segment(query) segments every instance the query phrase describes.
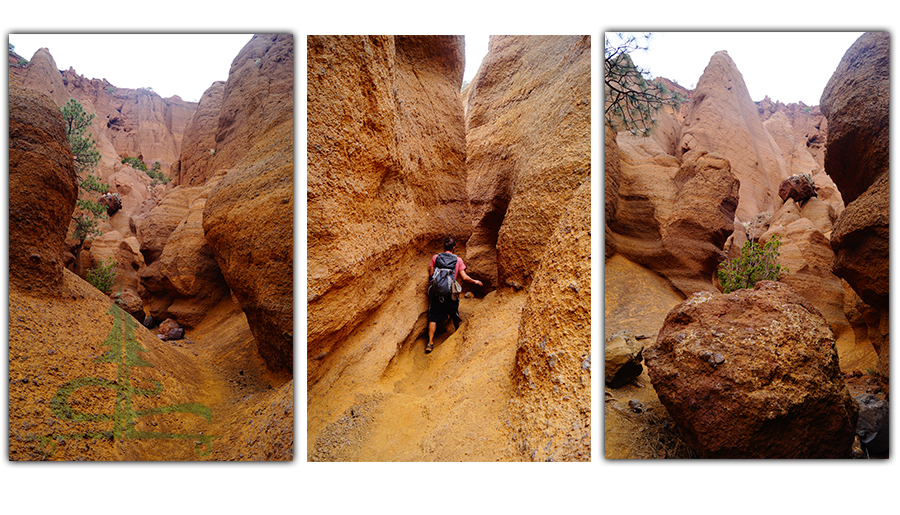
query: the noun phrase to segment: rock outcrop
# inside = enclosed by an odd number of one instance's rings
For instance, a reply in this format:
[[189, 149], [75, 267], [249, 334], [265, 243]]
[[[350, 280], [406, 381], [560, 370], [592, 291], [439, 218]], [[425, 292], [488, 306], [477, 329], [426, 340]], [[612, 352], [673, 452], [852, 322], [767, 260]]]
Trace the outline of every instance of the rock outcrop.
[[605, 340], [605, 384], [611, 388], [617, 388], [643, 373], [643, 347], [629, 331], [622, 330], [614, 334]]
[[772, 212], [778, 203], [777, 187], [788, 174], [788, 168], [781, 151], [770, 133], [764, 128], [756, 106], [751, 99], [743, 78], [734, 62], [724, 50], [713, 55], [693, 93], [691, 104], [682, 127], [681, 141], [676, 156], [680, 158], [692, 150], [703, 150], [717, 153], [727, 159], [735, 176], [740, 182], [740, 203], [736, 212], [736, 218], [744, 223], [760, 212]]
[[834, 274], [845, 279], [864, 301], [881, 315], [873, 328], [877, 336], [872, 342], [879, 357], [878, 372], [886, 377], [889, 371], [888, 325], [889, 215], [889, 33], [866, 33], [857, 40], [844, 56], [822, 94], [821, 105], [829, 125], [826, 159], [826, 168], [848, 204], [836, 222], [830, 241], [835, 253]]
[[47, 48], [39, 48], [31, 58], [21, 85], [26, 88], [33, 89], [46, 94], [60, 107], [68, 103], [69, 95], [64, 82], [55, 61]]
[[752, 290], [744, 289], [728, 294], [698, 293], [673, 309], [668, 315], [655, 343], [645, 349], [644, 356], [653, 385], [661, 400], [677, 423], [685, 440], [703, 457], [718, 458], [844, 458], [850, 456], [858, 414], [857, 404], [850, 395], [839, 369], [834, 337], [827, 322], [815, 308], [788, 286], [778, 282], [762, 281]]
[[490, 288], [518, 284], [527, 286], [533, 278], [553, 229], [575, 191], [590, 171], [590, 38], [586, 36], [492, 36], [487, 55], [472, 83], [466, 118], [467, 134], [466, 166], [469, 174], [468, 189], [474, 223], [467, 247], [471, 272]]
[[[342, 340], [414, 277], [419, 285], [424, 285], [428, 259], [445, 236], [450, 235], [465, 243], [472, 229], [467, 210], [464, 121], [458, 96], [463, 74], [464, 43], [462, 37], [307, 37], [308, 122], [307, 175], [307, 335], [308, 384], [313, 384], [327, 373], [328, 355], [340, 349]], [[396, 313], [396, 323], [405, 330], [400, 342], [427, 308], [424, 295], [419, 294], [410, 312]], [[459, 249], [467, 265], [472, 261]]]
[[616, 218], [611, 227], [617, 252], [667, 278], [684, 294], [711, 289], [713, 276], [720, 259], [720, 250], [733, 230], [739, 183], [734, 177], [729, 162], [720, 155], [702, 151], [689, 153], [681, 165], [675, 157], [664, 153], [652, 138], [641, 138], [622, 133], [618, 137], [621, 154], [621, 180]]
[[202, 223], [206, 241], [213, 252], [226, 282], [246, 315], [262, 356], [274, 368], [292, 368], [293, 362], [293, 41], [292, 35], [257, 35], [252, 38], [233, 61], [225, 87], [217, 137], [217, 151], [213, 166], [229, 170], [213, 188], [203, 208]]
[[825, 88], [820, 101], [822, 113], [828, 118], [828, 134], [825, 167], [842, 193], [845, 203], [849, 204], [858, 197], [883, 174], [888, 171], [889, 160], [890, 36], [887, 32], [865, 33], [848, 49]]
[[[155, 257], [151, 264], [141, 272], [141, 280], [147, 291], [146, 296], [150, 314], [158, 319], [174, 318], [187, 327], [195, 327], [208, 311], [230, 292], [224, 279], [213, 251], [205, 237], [203, 226], [203, 214], [207, 198], [217, 181], [213, 181], [203, 187], [179, 188], [165, 198], [159, 206], [140, 218], [137, 225], [138, 233], [144, 237], [141, 252]], [[155, 254], [161, 245], [162, 250]]]
[[212, 169], [209, 165], [215, 154], [216, 142], [216, 137], [225, 83], [221, 81], [216, 81], [202, 95], [198, 107], [185, 130], [180, 161], [173, 175], [173, 182], [178, 185], [187, 186], [197, 186], [201, 185], [211, 178]]
[[10, 284], [26, 289], [53, 291], [62, 279], [64, 260], [66, 230], [75, 206], [77, 194], [77, 180], [70, 147], [66, 135], [64, 121], [59, 109], [47, 95], [22, 87], [10, 80], [9, 94], [9, 250]]
[[590, 461], [591, 407], [591, 346], [590, 337], [591, 317], [590, 244], [591, 240], [590, 205], [591, 189], [588, 175], [574, 195], [546, 247], [523, 309], [516, 358], [515, 377], [518, 395], [513, 401], [512, 409], [522, 421], [515, 425], [518, 446], [523, 456], [536, 461]]

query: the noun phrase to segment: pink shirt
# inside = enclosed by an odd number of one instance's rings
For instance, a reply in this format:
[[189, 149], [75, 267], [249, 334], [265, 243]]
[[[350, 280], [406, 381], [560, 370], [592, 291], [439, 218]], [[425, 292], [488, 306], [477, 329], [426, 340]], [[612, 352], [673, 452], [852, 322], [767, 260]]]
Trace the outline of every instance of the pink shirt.
[[[463, 262], [462, 258], [458, 257], [455, 270], [454, 271], [454, 280], [456, 280], [458, 273], [466, 268], [466, 266]], [[432, 258], [430, 265], [433, 271], [436, 263], [437, 254], [435, 254]]]

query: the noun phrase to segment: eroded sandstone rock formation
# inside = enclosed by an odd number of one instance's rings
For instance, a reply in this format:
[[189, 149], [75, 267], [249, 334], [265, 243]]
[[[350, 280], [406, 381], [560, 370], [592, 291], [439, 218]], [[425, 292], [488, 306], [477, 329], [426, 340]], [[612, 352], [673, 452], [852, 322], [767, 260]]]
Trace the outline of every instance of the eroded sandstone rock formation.
[[[424, 284], [429, 257], [448, 234], [465, 243], [471, 231], [467, 208], [464, 123], [458, 95], [463, 73], [463, 41], [461, 37], [311, 37], [307, 38], [308, 122], [307, 203], [308, 223], [307, 357], [310, 383], [323, 375], [321, 358], [339, 348], [341, 340], [412, 277]], [[426, 308], [424, 294], [416, 299], [415, 313], [398, 313], [397, 326], [411, 328]]]
[[217, 150], [213, 166], [228, 171], [212, 189], [203, 207], [202, 222], [205, 238], [214, 254], [225, 280], [247, 317], [262, 356], [273, 368], [292, 369], [293, 361], [293, 43], [292, 35], [255, 35], [233, 61], [224, 90], [217, 137]]
[[62, 280], [64, 243], [69, 220], [74, 209], [77, 194], [76, 175], [62, 115], [50, 97], [30, 89], [20, 87], [10, 76], [9, 93], [9, 250], [10, 283], [24, 289], [54, 291]]
[[556, 222], [565, 210], [567, 203], [590, 170], [590, 38], [586, 36], [555, 37], [545, 36], [492, 36], [488, 53], [472, 83], [466, 117], [467, 134], [466, 165], [469, 174], [468, 189], [474, 223], [467, 247], [471, 269], [489, 287], [529, 284], [533, 279]]
[[779, 282], [761, 281], [753, 290], [743, 289], [728, 294], [698, 293], [674, 308], [668, 315], [655, 343], [645, 349], [644, 355], [653, 385], [663, 403], [681, 429], [681, 434], [702, 457], [717, 458], [845, 458], [850, 456], [858, 414], [857, 404], [850, 395], [840, 372], [834, 338], [828, 323], [814, 307], [788, 286]]
[[737, 219], [744, 222], [761, 212], [772, 211], [778, 200], [777, 191], [778, 184], [787, 176], [787, 167], [780, 149], [769, 132], [765, 129], [741, 75], [734, 62], [724, 50], [714, 54], [699, 81], [693, 95], [682, 129], [681, 141], [676, 153], [679, 158], [691, 150], [703, 150], [719, 153], [730, 162], [734, 175], [740, 182], [740, 203], [736, 212]]
[[591, 190], [589, 175], [573, 196], [546, 247], [523, 309], [516, 360], [517, 397], [513, 400], [512, 409], [521, 421], [516, 424], [517, 445], [523, 455], [534, 461], [590, 461], [591, 401], [591, 358], [590, 203]]

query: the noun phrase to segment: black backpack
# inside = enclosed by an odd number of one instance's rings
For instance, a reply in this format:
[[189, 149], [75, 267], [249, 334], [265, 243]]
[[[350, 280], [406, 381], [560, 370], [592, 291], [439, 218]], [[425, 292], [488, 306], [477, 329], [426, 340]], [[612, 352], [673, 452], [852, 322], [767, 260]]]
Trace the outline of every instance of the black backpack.
[[455, 280], [454, 275], [458, 257], [450, 253], [442, 253], [437, 256], [433, 273], [431, 279], [431, 294], [433, 298], [440, 298], [448, 296], [452, 293], [452, 286]]

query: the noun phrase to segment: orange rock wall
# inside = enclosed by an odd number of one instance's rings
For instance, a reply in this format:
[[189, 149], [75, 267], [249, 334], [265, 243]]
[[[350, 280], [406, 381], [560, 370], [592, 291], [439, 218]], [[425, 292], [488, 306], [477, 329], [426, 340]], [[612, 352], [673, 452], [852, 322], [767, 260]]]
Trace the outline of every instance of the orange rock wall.
[[536, 461], [589, 461], [591, 445], [591, 259], [591, 189], [588, 175], [568, 204], [566, 212], [561, 216], [543, 255], [540, 266], [530, 287], [520, 323], [514, 376], [517, 392], [512, 402], [513, 415], [516, 419], [513, 442], [525, 459]]
[[[308, 224], [307, 235], [307, 359], [325, 355], [339, 347], [343, 335], [348, 334], [413, 275], [425, 284], [429, 256], [438, 251], [438, 241], [451, 234], [464, 243], [471, 231], [467, 208], [463, 109], [458, 97], [464, 65], [462, 37], [307, 37], [308, 124], [306, 194]], [[309, 360], [309, 382], [324, 372], [317, 370], [320, 360]], [[424, 294], [415, 313], [410, 314], [414, 319], [425, 311]]]
[[9, 250], [10, 284], [26, 289], [52, 289], [62, 281], [65, 231], [74, 208], [77, 194], [76, 175], [62, 115], [50, 97], [30, 89], [20, 87], [10, 78], [9, 93]]
[[590, 170], [590, 58], [590, 36], [492, 36], [487, 55], [470, 87], [466, 126], [468, 192], [472, 208], [472, 236], [468, 243], [470, 275], [484, 281], [486, 286], [527, 285], [531, 282], [553, 230], [567, 203]]
[[[245, 314], [255, 337], [260, 354], [273, 369], [291, 369], [293, 361], [293, 39], [291, 35], [255, 35], [234, 59], [223, 93], [223, 103], [216, 140], [218, 150], [212, 165], [224, 175], [209, 193], [202, 211], [202, 229], [225, 280]], [[199, 265], [196, 270], [207, 278], [212, 270]], [[195, 243], [199, 244], [198, 233], [193, 232]], [[170, 265], [170, 281], [176, 275]], [[167, 247], [160, 261], [165, 261]], [[191, 225], [190, 215], [185, 224]]]

